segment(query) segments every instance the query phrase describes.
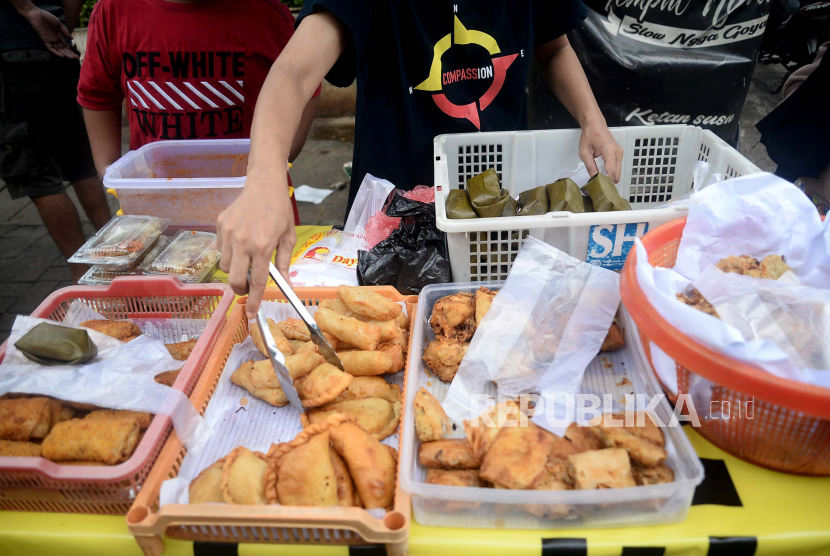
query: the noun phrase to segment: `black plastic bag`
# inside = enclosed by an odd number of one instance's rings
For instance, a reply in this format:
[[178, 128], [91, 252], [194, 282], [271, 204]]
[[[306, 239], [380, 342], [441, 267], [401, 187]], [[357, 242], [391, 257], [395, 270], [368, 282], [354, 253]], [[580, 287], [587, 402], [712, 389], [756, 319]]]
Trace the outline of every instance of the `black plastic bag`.
[[434, 205], [408, 199], [397, 194], [384, 212], [389, 216], [402, 218], [400, 226], [386, 239], [377, 244], [369, 251], [358, 251], [357, 277], [360, 285], [391, 285], [403, 294], [418, 294], [426, 285], [451, 282], [452, 278], [445, 233], [437, 230]]

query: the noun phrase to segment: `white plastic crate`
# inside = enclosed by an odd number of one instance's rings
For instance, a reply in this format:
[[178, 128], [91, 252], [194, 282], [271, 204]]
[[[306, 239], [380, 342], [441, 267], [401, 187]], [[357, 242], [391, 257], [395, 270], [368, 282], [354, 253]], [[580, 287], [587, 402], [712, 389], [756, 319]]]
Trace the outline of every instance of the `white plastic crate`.
[[[686, 517], [696, 488], [704, 479], [703, 467], [681, 426], [664, 428], [668, 457], [666, 464], [674, 470], [675, 480], [671, 483], [618, 489], [551, 491], [509, 490], [486, 488], [451, 487], [425, 483], [426, 470], [417, 461], [419, 442], [414, 430], [413, 401], [419, 388], [424, 387], [440, 401], [444, 400], [449, 386], [431, 373], [422, 360], [423, 349], [435, 336], [428, 323], [435, 302], [442, 297], [463, 291], [474, 292], [481, 285], [498, 291], [501, 283], [453, 283], [428, 286], [419, 295], [418, 309], [411, 325], [411, 341], [405, 389], [405, 405], [401, 427], [400, 483], [404, 491], [411, 495], [414, 518], [420, 525], [472, 528], [531, 529], [637, 526], [682, 522]], [[626, 346], [619, 351], [599, 354], [589, 365], [582, 383], [582, 392], [603, 396], [610, 394], [615, 403], [621, 403], [625, 394], [644, 394], [647, 401], [653, 396], [663, 396], [653, 413], [664, 423], [670, 423], [672, 409], [647, 366], [635, 325], [625, 309], [621, 308], [621, 326], [625, 329]], [[536, 517], [527, 511], [527, 504], [549, 506], [570, 505], [575, 512], [566, 518], [550, 519]], [[448, 437], [464, 438], [464, 430], [459, 426]], [[485, 393], [495, 396], [496, 390], [490, 385]]]
[[494, 166], [502, 185], [514, 197], [527, 190], [550, 183], [579, 164], [578, 147], [581, 130], [559, 130], [454, 134], [437, 136], [434, 141], [437, 227], [446, 233], [454, 282], [505, 280], [525, 237], [533, 236], [573, 256], [613, 270], [620, 270], [634, 240], [658, 224], [687, 215], [686, 207], [653, 208], [691, 192], [693, 166], [696, 161], [706, 161], [711, 165], [709, 174], [720, 173], [727, 179], [758, 172], [759, 168], [711, 132], [694, 126], [666, 125], [667, 126], [611, 128], [611, 133], [624, 150], [621, 181], [618, 185], [622, 196], [630, 201], [634, 211], [574, 214], [567, 212], [554, 212], [536, 216], [453, 220], [446, 217], [446, 198], [450, 189], [465, 189], [467, 179]]

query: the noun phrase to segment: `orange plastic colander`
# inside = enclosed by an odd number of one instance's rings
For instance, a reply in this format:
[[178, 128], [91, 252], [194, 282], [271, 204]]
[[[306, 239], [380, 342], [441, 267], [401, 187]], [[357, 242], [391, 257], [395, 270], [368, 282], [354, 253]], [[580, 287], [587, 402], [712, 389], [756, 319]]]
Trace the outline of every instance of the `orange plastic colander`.
[[[678, 394], [686, 394], [692, 377], [698, 375], [713, 382], [710, 408], [696, 408], [701, 426], [696, 430], [708, 440], [730, 454], [763, 467], [795, 474], [830, 476], [830, 389], [815, 386], [777, 377], [758, 368], [725, 356], [686, 336], [663, 318], [647, 299], [638, 282], [636, 272], [636, 251], [632, 248], [621, 273], [621, 295], [623, 303], [637, 325], [642, 343], [653, 369], [650, 346], [652, 342], [676, 362]], [[662, 225], [641, 237], [652, 266], [670, 268], [674, 266], [686, 219], [682, 218]], [[674, 402], [677, 397], [663, 385], [665, 391]], [[719, 416], [713, 418], [709, 412], [714, 406]]]

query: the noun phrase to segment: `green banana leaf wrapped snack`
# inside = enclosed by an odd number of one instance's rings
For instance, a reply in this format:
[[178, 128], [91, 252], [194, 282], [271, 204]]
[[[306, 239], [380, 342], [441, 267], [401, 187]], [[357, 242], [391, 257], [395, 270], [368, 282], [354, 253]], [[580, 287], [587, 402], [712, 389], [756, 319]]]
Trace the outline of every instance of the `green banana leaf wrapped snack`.
[[502, 212], [510, 197], [509, 193], [500, 188], [498, 175], [494, 169], [490, 168], [484, 172], [473, 177], [467, 180], [467, 189], [472, 207], [479, 217], [498, 217], [502, 215]]
[[612, 180], [606, 175], [598, 174], [590, 179], [583, 189], [590, 197], [592, 201], [593, 207], [596, 212], [618, 211], [633, 210], [628, 200], [622, 198]]
[[584, 212], [588, 213], [591, 212], [595, 212], [594, 209], [592, 201], [590, 197], [586, 195], [582, 195], [583, 202]]
[[37, 363], [48, 366], [84, 363], [94, 358], [98, 353], [97, 348], [90, 338], [86, 330], [66, 327], [48, 323], [41, 323], [34, 327], [17, 341], [14, 345], [19, 350], [29, 359]]
[[505, 217], [516, 216], [518, 209], [518, 201], [511, 196], [508, 196], [507, 202], [505, 203], [504, 207], [500, 216]]
[[547, 213], [549, 204], [547, 191], [545, 186], [542, 186], [523, 192], [519, 195], [518, 202], [519, 207], [518, 216], [542, 215]]
[[581, 213], [586, 212], [585, 205], [585, 198], [582, 194], [578, 185], [571, 178], [563, 178], [545, 186], [549, 200], [549, 209], [551, 212], [562, 211], [567, 211], [575, 213]]
[[456, 189], [449, 191], [446, 204], [447, 217], [451, 219], [462, 219], [479, 218], [471, 205], [469, 196], [467, 190]]

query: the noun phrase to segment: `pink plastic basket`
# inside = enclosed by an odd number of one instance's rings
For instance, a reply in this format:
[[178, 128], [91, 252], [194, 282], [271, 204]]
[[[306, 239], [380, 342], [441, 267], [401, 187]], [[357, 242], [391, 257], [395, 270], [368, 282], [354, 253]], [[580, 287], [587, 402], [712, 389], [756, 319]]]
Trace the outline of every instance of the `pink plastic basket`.
[[[45, 511], [125, 515], [173, 427], [169, 417], [157, 415], [131, 457], [125, 462], [115, 466], [80, 466], [62, 465], [42, 458], [0, 457], [0, 510]], [[46, 298], [31, 316], [63, 322], [72, 301], [81, 301], [105, 317], [112, 319], [154, 318], [204, 319], [208, 322], [190, 356], [184, 365], [173, 387], [190, 395], [225, 325], [226, 317], [234, 298], [231, 288], [223, 284], [184, 285], [171, 276], [156, 277], [119, 277], [108, 286], [79, 286], [63, 288]], [[0, 363], [6, 355], [5, 342], [0, 348]]]

